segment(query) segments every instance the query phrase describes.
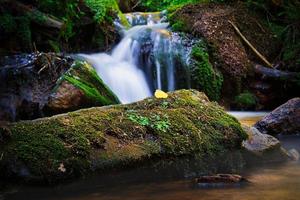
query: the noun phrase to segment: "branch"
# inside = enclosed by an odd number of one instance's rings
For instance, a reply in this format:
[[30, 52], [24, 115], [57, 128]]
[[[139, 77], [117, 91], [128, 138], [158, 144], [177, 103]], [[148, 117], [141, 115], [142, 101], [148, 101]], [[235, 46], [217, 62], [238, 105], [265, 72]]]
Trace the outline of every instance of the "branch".
[[258, 51], [246, 38], [240, 31], [236, 25], [234, 23], [229, 20], [228, 22], [230, 23], [238, 34], [243, 40], [252, 50], [268, 67], [273, 68], [273, 65]]
[[298, 80], [299, 73], [293, 72], [282, 71], [280, 70], [268, 68], [260, 65], [256, 65], [254, 68], [256, 74], [262, 76], [262, 79], [267, 80], [281, 80], [294, 81]]
[[136, 8], [136, 7], [140, 5], [138, 4], [141, 4], [141, 0], [139, 0], [132, 8], [132, 10]]

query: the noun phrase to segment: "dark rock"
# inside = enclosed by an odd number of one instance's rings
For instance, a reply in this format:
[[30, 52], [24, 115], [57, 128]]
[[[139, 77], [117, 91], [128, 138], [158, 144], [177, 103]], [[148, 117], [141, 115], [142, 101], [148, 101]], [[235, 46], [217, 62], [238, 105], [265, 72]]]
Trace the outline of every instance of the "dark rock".
[[[9, 130], [7, 122], [1, 122], [0, 120], [0, 144], [5, 142], [6, 141], [10, 138], [11, 134], [10, 130]], [[3, 155], [0, 155], [0, 159], [1, 161], [1, 156]]]
[[265, 134], [275, 135], [276, 134], [295, 134], [300, 133], [300, 98], [295, 98], [290, 100], [267, 115], [261, 120], [255, 124], [255, 127], [260, 131]]
[[245, 183], [249, 182], [248, 180], [243, 177], [239, 175], [233, 174], [218, 174], [216, 175], [206, 176], [202, 176], [198, 178], [195, 179], [195, 181], [197, 184], [201, 184], [201, 185], [205, 184], [205, 186], [210, 186], [208, 185], [215, 186], [217, 185], [215, 184], [234, 184]]
[[101, 80], [93, 68], [85, 62], [77, 61], [69, 57], [58, 54], [50, 53], [32, 53], [34, 54], [6, 57], [0, 61], [0, 121], [13, 121], [35, 119], [46, 115], [50, 115], [92, 106], [100, 106], [118, 103], [118, 100]]

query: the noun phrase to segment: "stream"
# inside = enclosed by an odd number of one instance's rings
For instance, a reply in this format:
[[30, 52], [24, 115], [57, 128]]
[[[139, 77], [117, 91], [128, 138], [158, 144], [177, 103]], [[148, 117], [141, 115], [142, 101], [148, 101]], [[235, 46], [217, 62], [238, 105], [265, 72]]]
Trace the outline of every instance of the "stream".
[[[20, 186], [8, 190], [0, 196], [0, 200], [19, 200], [23, 199], [30, 200], [40, 200], [44, 199], [51, 200], [98, 200], [102, 199], [109, 200], [130, 200], [134, 199], [143, 200], [158, 200], [162, 199], [167, 200], [195, 200], [204, 199], [208, 200], [219, 199], [231, 199], [254, 200], [258, 199], [287, 200], [298, 200], [300, 196], [300, 162], [290, 162], [279, 164], [271, 163], [273, 164], [256, 165], [249, 167], [232, 166], [223, 168], [217, 160], [216, 163], [216, 172], [223, 173], [238, 173], [247, 178], [251, 183], [247, 185], [239, 185], [232, 187], [226, 187], [204, 188], [195, 184], [193, 180], [202, 169], [202, 166], [188, 164], [184, 161], [173, 165], [166, 166], [162, 168], [149, 168], [141, 167], [133, 169], [123, 170], [101, 175], [97, 175], [72, 183], [68, 183], [55, 187]], [[231, 112], [230, 114], [240, 118], [242, 124], [253, 124], [265, 114], [259, 113], [251, 112], [247, 113], [241, 112]], [[289, 149], [294, 148], [300, 151], [300, 136], [281, 136], [279, 138], [285, 148]]]

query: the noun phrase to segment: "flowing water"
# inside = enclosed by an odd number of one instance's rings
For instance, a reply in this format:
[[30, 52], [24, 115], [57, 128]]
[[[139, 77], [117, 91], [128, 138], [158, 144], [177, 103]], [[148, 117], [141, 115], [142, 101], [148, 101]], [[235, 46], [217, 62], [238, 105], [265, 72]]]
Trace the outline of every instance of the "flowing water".
[[[231, 165], [229, 166], [226, 158], [223, 157], [212, 162], [216, 165], [207, 167], [204, 163], [196, 164], [192, 161], [182, 161], [176, 164], [172, 164], [157, 168], [139, 168], [109, 173], [101, 176], [97, 175], [86, 179], [52, 188], [46, 187], [26, 187], [22, 186], [7, 191], [0, 196], [0, 200], [19, 200], [23, 199], [30, 200], [40, 200], [44, 199], [49, 200], [163, 200], [217, 200], [221, 199], [244, 200], [255, 200], [259, 199], [272, 200], [299, 200], [300, 196], [300, 162], [298, 161], [279, 164], [272, 163], [267, 165], [260, 165], [249, 167], [232, 164], [240, 162], [239, 160], [230, 160]], [[194, 183], [193, 178], [206, 171], [212, 170], [221, 173], [238, 173], [247, 178], [251, 183], [247, 185], [237, 185], [233, 187], [224, 187], [206, 188], [200, 187]], [[300, 151], [300, 136], [283, 136], [279, 138], [285, 148], [289, 149], [294, 148]], [[261, 118], [265, 114], [261, 113], [254, 113], [234, 112], [233, 115], [240, 117], [243, 123], [248, 124], [249, 122], [254, 123], [257, 121], [257, 117]]]
[[164, 13], [137, 13], [125, 14], [132, 27], [127, 30], [118, 23], [116, 23], [123, 35], [122, 39], [110, 54], [102, 53], [87, 55], [80, 54], [94, 66], [99, 75], [103, 80], [119, 98], [122, 103], [129, 103], [143, 99], [152, 95], [157, 88], [166, 91], [172, 91], [176, 89], [189, 87], [189, 75], [187, 65], [190, 48], [184, 48], [178, 35], [168, 30], [169, 24], [165, 22]]

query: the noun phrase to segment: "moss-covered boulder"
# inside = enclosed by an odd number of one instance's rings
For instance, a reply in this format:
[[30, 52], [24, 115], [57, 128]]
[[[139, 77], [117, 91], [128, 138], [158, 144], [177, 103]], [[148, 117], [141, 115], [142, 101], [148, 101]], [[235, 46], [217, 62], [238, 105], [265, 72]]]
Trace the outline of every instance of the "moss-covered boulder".
[[92, 66], [86, 62], [82, 61], [75, 61], [69, 70], [65, 73], [59, 78], [55, 87], [52, 94], [50, 95], [48, 103], [46, 106], [46, 110], [53, 112], [60, 113], [85, 107], [99, 106], [110, 105], [120, 103], [118, 99], [110, 89], [105, 85]]
[[236, 119], [228, 114], [214, 102], [210, 102], [204, 94], [194, 90], [181, 90], [169, 94], [168, 99], [149, 98], [133, 104], [91, 108], [52, 117], [9, 124], [0, 130], [1, 139], [0, 152], [0, 163], [1, 179], [14, 177], [34, 179], [45, 181], [56, 181], [86, 174], [96, 170], [101, 172], [138, 163], [144, 163], [156, 159], [160, 160], [186, 156], [196, 156], [200, 158], [209, 158], [228, 151], [240, 149], [241, 143], [247, 136]]

